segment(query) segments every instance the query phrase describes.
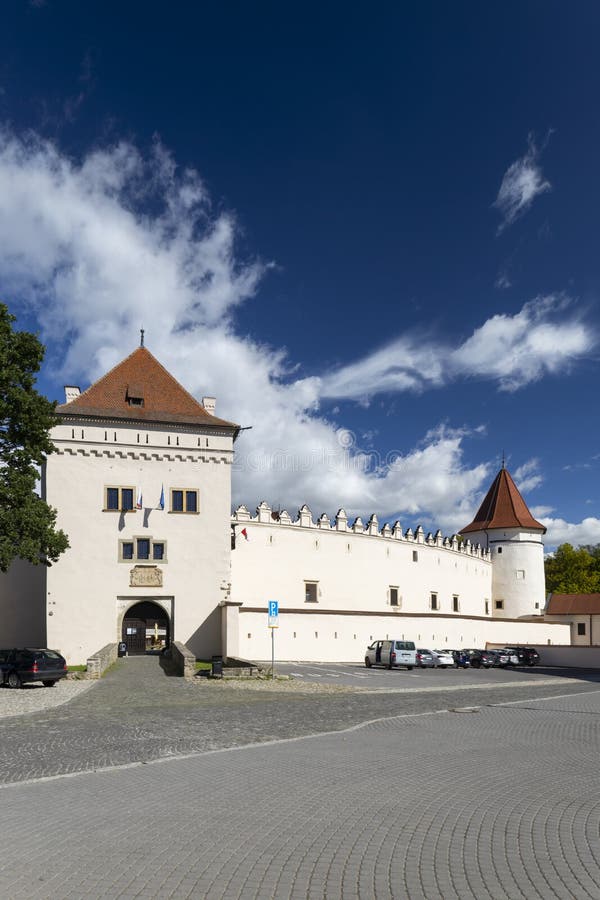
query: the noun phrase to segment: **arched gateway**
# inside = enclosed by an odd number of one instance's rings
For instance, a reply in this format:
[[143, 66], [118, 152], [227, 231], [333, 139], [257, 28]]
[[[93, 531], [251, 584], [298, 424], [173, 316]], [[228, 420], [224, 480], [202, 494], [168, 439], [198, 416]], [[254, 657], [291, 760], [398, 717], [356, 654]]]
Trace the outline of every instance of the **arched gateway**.
[[139, 655], [148, 652], [156, 652], [169, 645], [170, 639], [170, 624], [168, 615], [163, 607], [151, 601], [142, 601], [129, 608], [124, 615], [122, 629], [122, 639], [127, 645], [127, 650], [130, 655]]

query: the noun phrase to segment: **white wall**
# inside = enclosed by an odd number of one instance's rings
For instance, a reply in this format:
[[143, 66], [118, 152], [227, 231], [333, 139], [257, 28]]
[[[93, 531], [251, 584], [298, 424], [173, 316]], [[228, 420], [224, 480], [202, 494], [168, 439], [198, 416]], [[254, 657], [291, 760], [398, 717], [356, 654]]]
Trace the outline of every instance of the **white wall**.
[[[245, 607], [266, 606], [268, 599], [278, 600], [285, 609], [307, 609], [312, 605], [305, 602], [305, 581], [318, 581], [318, 601], [314, 606], [316, 612], [326, 610], [384, 612], [396, 611], [390, 604], [390, 586], [397, 586], [401, 605], [397, 611], [420, 613], [431, 610], [431, 593], [437, 593], [438, 613], [452, 615], [454, 595], [458, 598], [459, 611], [456, 616], [474, 615], [485, 616], [486, 600], [491, 615], [491, 563], [464, 543], [460, 550], [442, 546], [441, 539], [428, 545], [423, 538], [408, 539], [377, 534], [357, 533], [299, 524], [279, 524], [266, 517], [264, 522], [240, 518], [239, 510], [234, 518], [237, 533], [236, 548], [231, 557], [232, 599], [243, 603]], [[247, 542], [241, 535], [242, 527], [249, 533]]]
[[[48, 643], [60, 646], [70, 663], [79, 663], [107, 643], [119, 640], [123, 608], [143, 600], [162, 599], [164, 607], [173, 609], [172, 637], [188, 645], [200, 657], [220, 651], [221, 640], [219, 602], [226, 596], [230, 567], [230, 478], [232, 455], [232, 437], [178, 427], [169, 432], [146, 428], [102, 426], [90, 427], [68, 423], [58, 426], [51, 435], [58, 451], [48, 459], [45, 483], [48, 502], [59, 510], [57, 524], [68, 533], [71, 547], [48, 572], [47, 599]], [[130, 571], [137, 563], [119, 560], [119, 541], [135, 537], [147, 537], [166, 542], [166, 560], [157, 564], [163, 575], [162, 587], [131, 587]], [[106, 486], [132, 486], [142, 492], [144, 509], [123, 513], [103, 511]], [[199, 489], [199, 514], [169, 513], [170, 488]], [[157, 509], [162, 485], [165, 493], [165, 510]]]
[[[418, 646], [430, 649], [473, 647], [485, 647], [488, 643], [505, 645], [519, 643], [527, 646], [554, 643], [568, 643], [570, 630], [566, 625], [486, 619], [450, 618], [446, 616], [388, 615], [337, 615], [333, 612], [319, 615], [315, 613], [287, 613], [283, 610], [279, 617], [279, 626], [275, 632], [275, 656], [279, 661], [302, 661], [359, 662], [363, 660], [366, 647], [374, 640], [388, 638], [414, 640]], [[271, 639], [266, 608], [258, 612], [252, 612], [240, 607], [239, 612], [239, 648], [230, 654], [251, 660], [269, 660], [271, 656]]]
[[[371, 520], [366, 532], [359, 522], [358, 532], [348, 527], [343, 511], [331, 525], [326, 518], [313, 523], [309, 508], [303, 507], [294, 523], [285, 512], [279, 521], [274, 521], [268, 504], [262, 503], [253, 518], [244, 506], [235, 511], [236, 548], [231, 555], [231, 600], [239, 604], [239, 629], [231, 623], [237, 611], [228, 610], [229, 634], [237, 634], [237, 646], [228, 653], [251, 659], [271, 658], [270, 632], [267, 626], [267, 601], [279, 600], [281, 624], [276, 632], [276, 655], [280, 660], [347, 661], [362, 659], [366, 645], [379, 638], [412, 639], [425, 648], [485, 647], [487, 643], [569, 643], [569, 627], [563, 624], [549, 625], [542, 620], [525, 622], [508, 615], [511, 609], [531, 608], [531, 602], [522, 600], [516, 578], [499, 582], [508, 602], [501, 615], [493, 616], [493, 582], [496, 560], [473, 544], [436, 536], [427, 538], [420, 531], [403, 534], [399, 528], [380, 531], [376, 519]], [[529, 587], [539, 575], [533, 569], [544, 566], [539, 541], [533, 550], [511, 534], [502, 536], [509, 546], [503, 571], [512, 573], [516, 565], [526, 566]], [[318, 602], [305, 602], [305, 581], [318, 582]], [[397, 586], [402, 605], [397, 608], [390, 606], [390, 586]], [[438, 610], [431, 609], [431, 593], [437, 593]], [[453, 597], [458, 596], [459, 612], [453, 613]]]
[[[492, 591], [492, 616], [502, 618], [513, 618], [528, 615], [540, 615], [544, 608], [546, 597], [542, 534], [538, 531], [529, 531], [517, 528], [511, 529], [491, 529], [486, 532], [470, 534], [471, 539], [483, 546], [489, 546], [493, 568]], [[503, 609], [496, 608], [497, 601], [503, 601]]]

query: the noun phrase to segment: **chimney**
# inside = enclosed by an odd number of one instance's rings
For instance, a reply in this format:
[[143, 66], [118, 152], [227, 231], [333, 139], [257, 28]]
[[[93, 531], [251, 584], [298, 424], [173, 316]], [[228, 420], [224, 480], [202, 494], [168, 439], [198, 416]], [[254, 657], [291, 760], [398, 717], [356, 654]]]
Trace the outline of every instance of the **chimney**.
[[216, 398], [212, 397], [203, 397], [202, 403], [206, 411], [211, 415], [215, 415], [216, 402]]
[[65, 386], [65, 403], [69, 403], [75, 399], [81, 394], [79, 386]]

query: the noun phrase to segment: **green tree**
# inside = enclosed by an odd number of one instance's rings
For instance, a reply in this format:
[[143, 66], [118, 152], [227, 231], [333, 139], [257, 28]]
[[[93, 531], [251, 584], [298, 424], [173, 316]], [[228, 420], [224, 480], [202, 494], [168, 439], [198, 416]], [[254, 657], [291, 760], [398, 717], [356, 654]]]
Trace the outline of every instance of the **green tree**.
[[600, 558], [592, 554], [585, 548], [574, 549], [571, 544], [566, 543], [559, 546], [554, 556], [546, 558], [545, 563], [546, 587], [549, 592], [566, 593], [593, 593], [600, 592]]
[[34, 334], [13, 330], [15, 319], [4, 304], [0, 304], [0, 571], [6, 572], [14, 558], [21, 558], [35, 564], [48, 560], [56, 561], [69, 545], [67, 536], [55, 527], [57, 512], [38, 496], [35, 491], [39, 470], [47, 456], [55, 450], [49, 436], [49, 430], [57, 421], [54, 411], [55, 405], [35, 390], [35, 373], [39, 372], [45, 349]]

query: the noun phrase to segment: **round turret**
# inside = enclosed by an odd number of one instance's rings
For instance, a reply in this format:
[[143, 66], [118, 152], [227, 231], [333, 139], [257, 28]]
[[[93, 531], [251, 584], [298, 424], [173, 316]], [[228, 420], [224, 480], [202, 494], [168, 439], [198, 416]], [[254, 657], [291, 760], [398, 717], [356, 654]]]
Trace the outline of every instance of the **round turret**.
[[501, 618], [516, 618], [529, 615], [541, 615], [545, 602], [545, 584], [542, 535], [547, 531], [544, 526], [534, 519], [507, 469], [503, 467], [498, 473], [472, 523], [461, 530], [460, 534], [490, 550], [492, 562], [492, 581], [491, 616]]

